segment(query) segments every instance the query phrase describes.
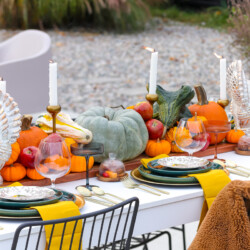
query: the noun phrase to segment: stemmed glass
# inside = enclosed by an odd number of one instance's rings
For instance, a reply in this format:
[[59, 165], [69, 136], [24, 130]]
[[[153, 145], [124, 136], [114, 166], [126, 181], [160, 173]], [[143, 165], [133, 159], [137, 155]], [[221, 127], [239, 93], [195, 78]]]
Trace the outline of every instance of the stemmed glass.
[[[230, 131], [231, 127], [231, 123], [227, 121], [214, 120], [210, 120], [206, 122], [205, 126], [208, 133], [211, 133], [215, 135], [215, 149], [214, 158], [212, 159], [208, 159], [211, 160], [218, 159], [217, 156], [217, 147], [218, 135], [221, 133], [226, 133]], [[224, 159], [220, 159], [218, 160], [225, 161]]]
[[192, 120], [189, 118], [182, 118], [179, 122], [174, 137], [176, 145], [182, 150], [188, 153], [190, 157], [191, 157], [193, 153], [198, 151], [202, 149], [205, 145], [207, 140], [207, 136], [205, 128], [203, 123], [202, 120]]
[[51, 188], [55, 188], [55, 180], [58, 178], [63, 176], [69, 171], [70, 167], [71, 159], [69, 151], [66, 144], [64, 140], [60, 135], [53, 133], [41, 141], [39, 145], [39, 149], [36, 155], [35, 160], [35, 167], [38, 173], [47, 178], [51, 178]]

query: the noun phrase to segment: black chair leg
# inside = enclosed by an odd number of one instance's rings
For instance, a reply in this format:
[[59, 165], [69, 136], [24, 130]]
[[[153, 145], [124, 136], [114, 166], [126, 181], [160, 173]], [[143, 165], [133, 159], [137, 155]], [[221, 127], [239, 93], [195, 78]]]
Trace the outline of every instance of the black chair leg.
[[185, 230], [185, 224], [183, 224], [182, 227], [183, 243], [183, 246], [184, 250], [186, 250], [186, 243]]

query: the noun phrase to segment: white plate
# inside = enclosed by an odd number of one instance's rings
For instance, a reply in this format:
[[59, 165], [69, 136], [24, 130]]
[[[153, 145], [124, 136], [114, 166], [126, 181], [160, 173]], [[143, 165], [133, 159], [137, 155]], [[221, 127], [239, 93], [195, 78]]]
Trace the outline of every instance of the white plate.
[[55, 191], [49, 188], [34, 186], [16, 186], [11, 187], [5, 187], [0, 189], [0, 198], [2, 199], [14, 201], [33, 201], [40, 200], [51, 197], [51, 196], [55, 195]]
[[164, 167], [172, 168], [177, 170], [194, 169], [206, 166], [209, 162], [207, 159], [189, 156], [171, 156], [173, 157], [168, 157], [160, 159], [157, 161], [159, 165], [166, 166]]

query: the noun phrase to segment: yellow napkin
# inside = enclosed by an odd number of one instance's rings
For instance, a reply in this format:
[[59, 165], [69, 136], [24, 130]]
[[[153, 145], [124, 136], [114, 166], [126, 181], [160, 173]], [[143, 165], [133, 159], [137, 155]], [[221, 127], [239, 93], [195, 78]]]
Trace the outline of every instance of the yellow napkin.
[[[64, 201], [48, 205], [32, 207], [38, 211], [44, 221], [47, 220], [51, 220], [63, 218], [80, 215], [79, 209], [75, 203], [71, 201]], [[63, 224], [57, 224], [54, 228], [50, 249], [59, 249], [61, 241], [61, 237], [63, 229]], [[68, 222], [64, 234], [64, 238], [62, 246], [62, 249], [69, 249], [70, 244], [73, 231], [76, 222]], [[75, 234], [74, 240], [72, 245], [72, 249], [79, 249], [79, 244], [81, 235], [82, 225], [82, 220], [79, 220], [76, 227], [74, 234]], [[49, 225], [45, 227], [47, 245], [49, 243], [49, 239], [52, 228], [53, 227]]]
[[[32, 207], [38, 211], [43, 221], [47, 220], [51, 220], [64, 218], [69, 217], [80, 215], [80, 212], [78, 207], [74, 202], [70, 201], [63, 201], [47, 205]], [[63, 229], [63, 224], [57, 224], [54, 228], [50, 249], [54, 250], [55, 249], [59, 249], [61, 241], [61, 237]], [[69, 249], [70, 241], [71, 243], [71, 238], [75, 224], [75, 222], [68, 222], [64, 234], [64, 238], [63, 242], [62, 249]], [[79, 220], [76, 227], [74, 234], [75, 234], [74, 240], [72, 244], [72, 250], [79, 249], [79, 244], [81, 235], [82, 225], [82, 220]], [[46, 239], [47, 245], [49, 242], [49, 238], [52, 226], [47, 225], [49, 226], [45, 226]], [[14, 182], [8, 186], [22, 186], [22, 184], [18, 182]]]
[[203, 190], [204, 194], [204, 201], [201, 213], [199, 226], [200, 226], [208, 210], [211, 206], [218, 193], [231, 181], [227, 174], [222, 170], [221, 169], [218, 169], [214, 170], [210, 170], [209, 172], [197, 174], [190, 174], [187, 176], [191, 176], [196, 178], [199, 182]]
[[166, 154], [163, 154], [159, 155], [153, 158], [145, 158], [141, 159], [141, 162], [144, 167], [147, 168], [148, 161], [149, 162], [157, 159], [168, 157], [170, 157]]

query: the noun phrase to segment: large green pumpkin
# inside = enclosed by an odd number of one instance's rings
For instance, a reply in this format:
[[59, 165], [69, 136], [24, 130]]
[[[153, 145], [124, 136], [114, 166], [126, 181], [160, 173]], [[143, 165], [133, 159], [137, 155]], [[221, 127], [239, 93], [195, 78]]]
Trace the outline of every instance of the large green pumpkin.
[[76, 120], [76, 123], [85, 128], [90, 130], [93, 134], [93, 142], [98, 142], [104, 144], [104, 155], [100, 157], [95, 157], [95, 161], [100, 162], [108, 157], [109, 153], [115, 153], [117, 158], [123, 161], [129, 160], [134, 158], [142, 153], [145, 149], [148, 139], [148, 132], [145, 124], [140, 114], [135, 111], [130, 109], [120, 110], [115, 110], [110, 108], [104, 107], [94, 107], [79, 115]]

